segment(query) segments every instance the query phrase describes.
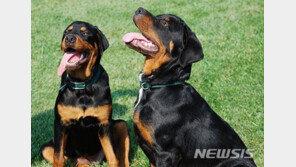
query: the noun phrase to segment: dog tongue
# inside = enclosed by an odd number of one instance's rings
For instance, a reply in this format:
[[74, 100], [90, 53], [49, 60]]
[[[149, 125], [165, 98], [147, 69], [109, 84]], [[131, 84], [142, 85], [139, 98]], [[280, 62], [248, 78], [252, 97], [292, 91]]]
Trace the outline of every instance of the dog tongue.
[[77, 53], [75, 52], [67, 52], [64, 54], [59, 67], [57, 73], [60, 77], [61, 76], [65, 70], [66, 64], [69, 59], [74, 55]]
[[134, 39], [141, 40], [150, 41], [148, 40], [140, 33], [128, 33], [124, 35], [122, 39], [123, 39], [124, 42], [128, 43], [134, 40]]

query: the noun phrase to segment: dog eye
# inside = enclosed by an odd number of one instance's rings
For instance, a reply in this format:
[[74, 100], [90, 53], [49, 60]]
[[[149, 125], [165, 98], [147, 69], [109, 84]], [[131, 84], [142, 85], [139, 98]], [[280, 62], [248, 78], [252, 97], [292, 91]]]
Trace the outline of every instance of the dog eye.
[[161, 20], [160, 22], [163, 26], [168, 27], [168, 22], [164, 20]]
[[84, 31], [80, 33], [84, 36], [87, 36], [88, 35], [87, 31]]

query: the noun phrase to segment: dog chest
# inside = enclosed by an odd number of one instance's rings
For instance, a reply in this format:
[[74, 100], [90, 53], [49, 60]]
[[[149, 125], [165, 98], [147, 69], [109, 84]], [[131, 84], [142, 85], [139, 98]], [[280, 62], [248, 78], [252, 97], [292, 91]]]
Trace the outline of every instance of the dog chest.
[[153, 143], [152, 131], [152, 127], [150, 127], [150, 125], [144, 122], [140, 117], [140, 112], [134, 112], [133, 117], [133, 121], [135, 125], [139, 131], [141, 135], [141, 136], [148, 144], [152, 145]]
[[110, 105], [106, 105], [94, 107], [89, 107], [85, 109], [81, 108], [82, 107], [68, 105], [58, 104], [57, 107], [58, 115], [59, 113], [62, 122], [66, 124], [71, 122], [72, 121], [78, 121], [87, 117], [93, 117], [97, 119], [100, 123], [101, 124], [106, 124], [109, 122], [109, 118], [111, 115], [111, 110], [112, 106]]

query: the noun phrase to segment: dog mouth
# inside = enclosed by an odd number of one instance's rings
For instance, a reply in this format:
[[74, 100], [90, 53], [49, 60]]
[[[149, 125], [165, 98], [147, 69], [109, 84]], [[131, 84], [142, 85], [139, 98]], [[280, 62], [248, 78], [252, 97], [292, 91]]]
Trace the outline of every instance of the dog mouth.
[[87, 58], [88, 58], [87, 55], [89, 54], [85, 53], [83, 53], [73, 50], [75, 49], [70, 48], [68, 49], [67, 49], [64, 55], [64, 56], [67, 55], [68, 59], [66, 61], [66, 68], [70, 67], [74, 67], [78, 66], [78, 65], [83, 63], [86, 62]]
[[156, 43], [152, 40], [148, 38], [143, 34], [142, 33], [138, 33], [132, 32], [133, 33], [128, 33], [124, 35], [122, 39], [126, 44], [126, 45], [135, 50], [144, 53], [155, 53], [159, 51], [159, 48]]
[[81, 52], [74, 50], [76, 49], [71, 48], [67, 48], [65, 51], [59, 67], [57, 72], [59, 76], [61, 76], [65, 70], [65, 69], [69, 69], [76, 68], [87, 61], [89, 53], [85, 52]]

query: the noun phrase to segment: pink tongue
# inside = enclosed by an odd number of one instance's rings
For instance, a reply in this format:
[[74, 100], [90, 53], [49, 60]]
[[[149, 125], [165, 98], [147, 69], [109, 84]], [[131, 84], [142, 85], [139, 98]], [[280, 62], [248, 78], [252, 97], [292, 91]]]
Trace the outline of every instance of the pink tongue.
[[66, 64], [66, 62], [77, 52], [67, 52], [64, 54], [59, 67], [57, 73], [60, 77], [61, 76], [65, 70]]
[[144, 37], [141, 33], [128, 33], [124, 35], [122, 39], [123, 39], [124, 42], [128, 43], [134, 40], [134, 39], [141, 40], [150, 41]]
[[68, 62], [72, 63], [79, 60], [81, 55], [80, 54], [77, 54], [73, 55], [69, 60], [68, 58]]

